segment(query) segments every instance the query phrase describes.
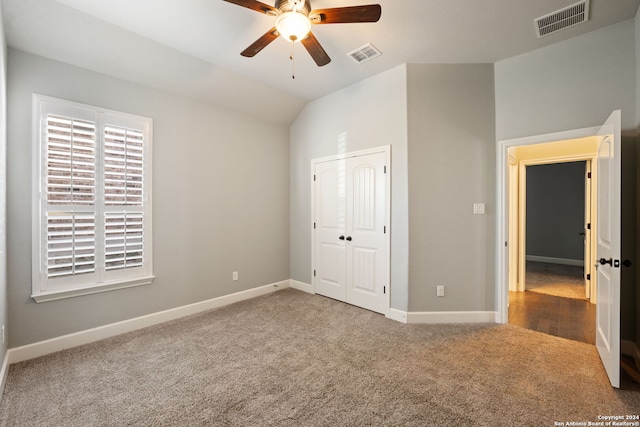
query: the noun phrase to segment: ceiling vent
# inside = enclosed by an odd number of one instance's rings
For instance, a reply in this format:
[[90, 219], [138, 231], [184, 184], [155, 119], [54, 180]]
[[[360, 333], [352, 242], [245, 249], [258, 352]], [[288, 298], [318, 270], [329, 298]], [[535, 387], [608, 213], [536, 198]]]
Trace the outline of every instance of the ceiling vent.
[[587, 21], [589, 12], [589, 0], [584, 0], [534, 20], [538, 38], [554, 33], [561, 30]]
[[361, 64], [382, 55], [382, 53], [378, 50], [371, 44], [367, 44], [347, 54], [349, 56], [357, 62]]

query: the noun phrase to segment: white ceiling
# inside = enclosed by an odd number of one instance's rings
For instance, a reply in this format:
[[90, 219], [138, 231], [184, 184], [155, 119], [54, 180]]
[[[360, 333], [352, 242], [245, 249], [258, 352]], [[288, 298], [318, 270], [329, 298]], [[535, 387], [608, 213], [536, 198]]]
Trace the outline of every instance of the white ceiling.
[[[11, 47], [127, 80], [160, 88], [279, 123], [290, 123], [307, 101], [314, 99], [404, 63], [492, 63], [635, 17], [640, 0], [591, 0], [590, 21], [540, 39], [535, 36], [534, 19], [572, 4], [578, 0], [377, 0], [382, 8], [382, 18], [376, 23], [320, 25], [312, 27], [314, 34], [332, 59], [332, 63], [318, 68], [302, 46], [295, 45], [295, 79], [291, 78], [290, 44], [282, 39], [275, 40], [254, 58], [241, 57], [239, 53], [274, 25], [275, 18], [219, 0], [2, 0], [7, 43]], [[381, 57], [359, 65], [345, 54], [369, 42], [384, 53]], [[376, 0], [311, 0], [312, 9], [368, 4]]]

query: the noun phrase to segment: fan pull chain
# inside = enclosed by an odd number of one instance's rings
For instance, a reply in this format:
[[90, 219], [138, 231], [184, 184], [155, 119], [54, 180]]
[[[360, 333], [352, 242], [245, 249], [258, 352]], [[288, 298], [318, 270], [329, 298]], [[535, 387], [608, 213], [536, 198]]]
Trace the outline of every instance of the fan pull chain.
[[295, 63], [294, 48], [295, 44], [293, 41], [291, 44], [291, 50], [290, 59], [292, 62], [292, 79], [295, 79]]

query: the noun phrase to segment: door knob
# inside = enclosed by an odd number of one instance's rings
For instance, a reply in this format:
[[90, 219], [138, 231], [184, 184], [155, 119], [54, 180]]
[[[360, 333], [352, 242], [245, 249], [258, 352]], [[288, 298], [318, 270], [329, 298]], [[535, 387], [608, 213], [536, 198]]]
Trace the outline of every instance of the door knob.
[[580, 234], [578, 235], [584, 236], [587, 234], [583, 231], [578, 233]]
[[631, 267], [632, 263], [629, 259], [627, 259], [622, 262], [623, 267], [624, 266], [627, 267]]
[[346, 237], [347, 242], [348, 241], [352, 241], [352, 237], [351, 236], [347, 236], [349, 237]]
[[342, 234], [339, 238], [339, 240], [345, 240], [345, 236], [343, 235]]
[[612, 258], [609, 258], [608, 260], [604, 258], [600, 258], [599, 262], [601, 265], [605, 265], [608, 264], [612, 266], [613, 266], [613, 262]]

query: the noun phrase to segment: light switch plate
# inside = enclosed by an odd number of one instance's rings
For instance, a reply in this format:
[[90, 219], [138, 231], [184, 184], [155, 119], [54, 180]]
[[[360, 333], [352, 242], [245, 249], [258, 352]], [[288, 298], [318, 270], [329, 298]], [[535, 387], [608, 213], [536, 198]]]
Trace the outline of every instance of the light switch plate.
[[483, 203], [474, 203], [473, 208], [473, 213], [477, 215], [480, 214], [485, 214], [485, 204]]

